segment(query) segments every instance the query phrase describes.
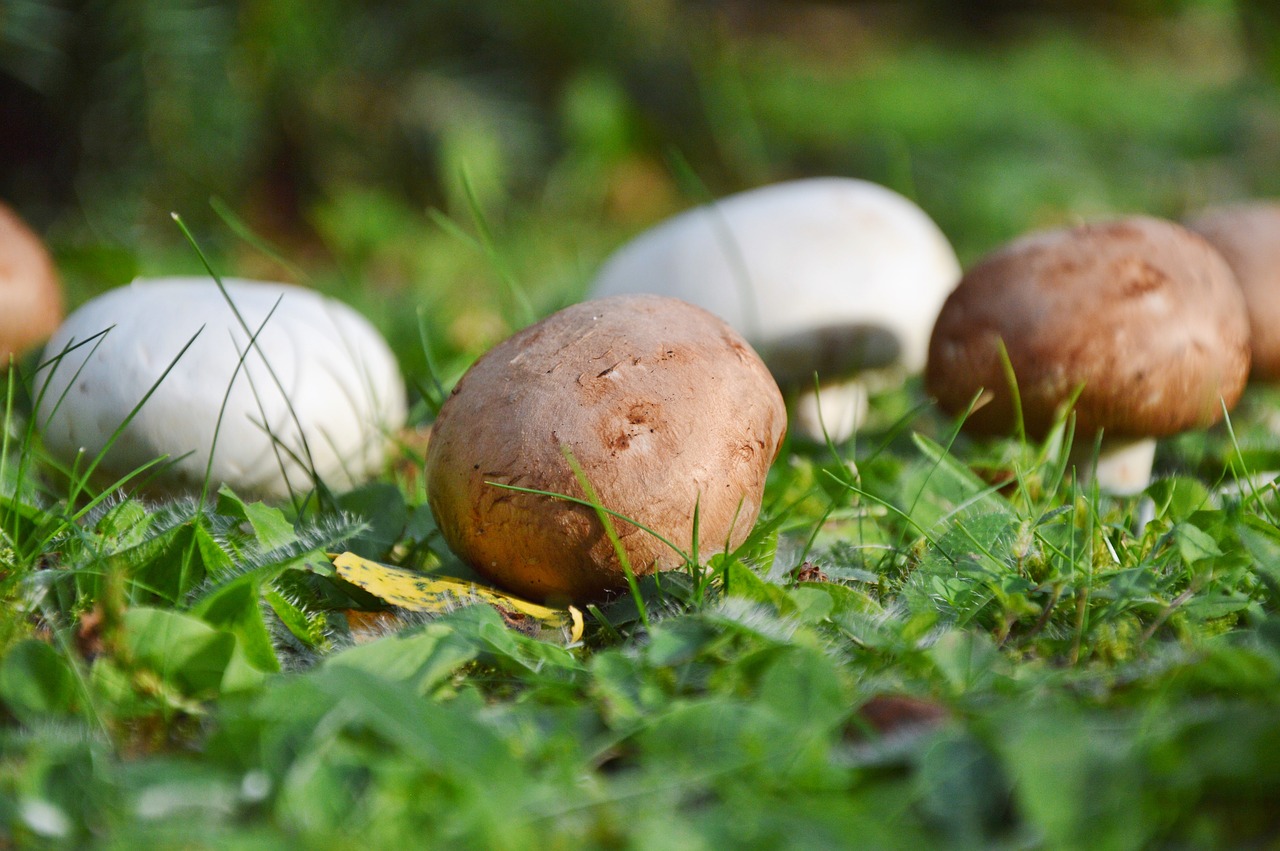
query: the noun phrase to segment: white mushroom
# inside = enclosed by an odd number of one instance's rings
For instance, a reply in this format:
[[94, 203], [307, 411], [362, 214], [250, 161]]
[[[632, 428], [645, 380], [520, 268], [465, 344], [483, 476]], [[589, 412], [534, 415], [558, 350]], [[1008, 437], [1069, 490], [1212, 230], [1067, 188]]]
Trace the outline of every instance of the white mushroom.
[[150, 390], [155, 389], [103, 459], [99, 469], [107, 477], [120, 477], [163, 455], [170, 460], [150, 482], [152, 492], [198, 491], [213, 453], [211, 487], [225, 482], [242, 494], [277, 500], [313, 487], [312, 471], [330, 487], [341, 489], [365, 479], [382, 467], [387, 432], [402, 426], [406, 414], [403, 382], [391, 350], [370, 323], [348, 306], [298, 286], [227, 279], [225, 292], [235, 304], [235, 312], [213, 280], [204, 277], [138, 280], [97, 297], [73, 312], [44, 349], [47, 365], [38, 377], [38, 416], [47, 449], [70, 464], [83, 452], [82, 466], [105, 449], [112, 435]]
[[[794, 398], [793, 430], [820, 442], [825, 432], [838, 442], [850, 436], [865, 416], [868, 390], [923, 369], [931, 327], [941, 305], [960, 277], [960, 267], [950, 244], [932, 220], [913, 203], [883, 186], [855, 179], [815, 178], [760, 187], [681, 214], [645, 232], [616, 252], [600, 271], [591, 288], [592, 297], [645, 292], [680, 298], [710, 310], [733, 325], [755, 346], [784, 390]], [[820, 396], [814, 390], [815, 372], [820, 379]]]

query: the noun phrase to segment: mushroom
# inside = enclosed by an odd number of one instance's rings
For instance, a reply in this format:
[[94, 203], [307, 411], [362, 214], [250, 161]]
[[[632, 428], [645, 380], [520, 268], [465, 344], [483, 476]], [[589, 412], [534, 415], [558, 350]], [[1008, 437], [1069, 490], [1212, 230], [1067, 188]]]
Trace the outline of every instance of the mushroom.
[[[516, 593], [540, 600], [589, 600], [626, 587], [627, 579], [618, 553], [592, 506], [502, 487], [508, 485], [590, 500], [592, 493], [611, 512], [622, 552], [637, 576], [677, 567], [685, 562], [660, 536], [688, 554], [695, 545], [699, 557], [737, 546], [747, 537], [760, 511], [766, 474], [778, 451], [787, 421], [780, 391], [757, 355], [731, 327], [707, 312], [681, 301], [646, 294], [589, 301], [565, 309], [505, 340], [478, 360], [459, 382], [434, 423], [426, 461], [428, 499], [444, 538], [455, 553], [486, 577]], [[588, 491], [572, 467], [579, 464]]]
[[649, 292], [684, 299], [705, 308], [729, 322], [755, 346], [794, 403], [793, 426], [801, 435], [820, 442], [828, 435], [838, 442], [848, 438], [865, 418], [868, 392], [923, 369], [930, 329], [944, 299], [960, 278], [960, 266], [946, 237], [920, 208], [891, 190], [866, 181], [831, 177], [793, 181], [751, 190], [678, 215], [645, 232], [616, 252], [603, 266], [590, 289], [594, 298], [632, 292]]
[[1252, 356], [1251, 377], [1263, 381], [1274, 381], [1280, 377], [1280, 220], [1280, 204], [1258, 202], [1223, 206], [1205, 210], [1189, 220], [1187, 226], [1207, 239], [1223, 256], [1233, 271], [1243, 293], [1249, 316]]
[[55, 330], [62, 318], [62, 294], [54, 264], [42, 242], [10, 208], [0, 203], [0, 359], [19, 354], [46, 339]]
[[963, 425], [977, 434], [1007, 433], [1015, 427], [1015, 410], [999, 347], [1003, 343], [1015, 376], [1025, 430], [1033, 436], [1044, 435], [1075, 395], [1076, 446], [1091, 452], [1094, 444], [1080, 437], [1103, 433], [1096, 473], [1098, 487], [1113, 494], [1136, 494], [1148, 485], [1156, 437], [1214, 424], [1240, 397], [1249, 367], [1248, 325], [1242, 296], [1224, 259], [1204, 239], [1173, 223], [1143, 216], [1030, 234], [987, 256], [969, 271], [944, 304], [931, 338], [924, 381], [944, 411], [963, 413], [981, 389], [985, 394]]
[[70, 464], [83, 453], [91, 458], [106, 450], [112, 434], [150, 391], [154, 390], [102, 459], [98, 469], [108, 482], [165, 455], [170, 460], [147, 483], [151, 493], [199, 492], [209, 469], [212, 488], [224, 482], [243, 495], [278, 500], [313, 486], [313, 473], [332, 488], [347, 488], [381, 469], [386, 434], [402, 425], [406, 415], [403, 381], [390, 348], [369, 322], [346, 305], [301, 287], [228, 278], [224, 292], [209, 278], [164, 278], [137, 281], [94, 298], [72, 313], [44, 349], [46, 364], [38, 378], [38, 416], [47, 449]]

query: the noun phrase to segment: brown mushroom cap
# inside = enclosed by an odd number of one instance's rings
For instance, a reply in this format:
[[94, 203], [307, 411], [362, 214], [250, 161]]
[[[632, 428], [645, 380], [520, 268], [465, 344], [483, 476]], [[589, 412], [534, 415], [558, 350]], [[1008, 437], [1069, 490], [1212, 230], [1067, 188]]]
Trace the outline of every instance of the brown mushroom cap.
[[[762, 361], [736, 332], [712, 314], [676, 299], [638, 294], [601, 299], [569, 307], [509, 338], [477, 361], [455, 388], [434, 424], [426, 461], [428, 499], [448, 546], [480, 573], [515, 592], [536, 599], [588, 600], [626, 587], [625, 573], [593, 508], [546, 496], [519, 493], [486, 483], [495, 482], [586, 498], [561, 447], [568, 447], [604, 506], [651, 528], [687, 552], [691, 546], [695, 504], [698, 509], [699, 557], [741, 544], [758, 517], [766, 475], [786, 429], [783, 397]], [[613, 521], [633, 570], [639, 575], [679, 566], [683, 562], [668, 546], [631, 523]]]
[[0, 359], [20, 353], [46, 339], [56, 330], [63, 316], [62, 294], [54, 265], [42, 242], [11, 209], [0, 203]]
[[962, 413], [981, 387], [992, 395], [965, 423], [969, 431], [1006, 434], [1014, 425], [1013, 406], [998, 347], [1002, 339], [1016, 376], [1027, 433], [1042, 436], [1052, 424], [1060, 406], [1081, 390], [1074, 408], [1078, 430], [1122, 437], [1160, 436], [1215, 423], [1240, 396], [1250, 364], [1248, 328], [1243, 299], [1226, 262], [1205, 240], [1176, 224], [1152, 218], [1137, 217], [1027, 235], [978, 262], [946, 301], [932, 334], [925, 384], [946, 412]]
[[1186, 225], [1203, 236], [1223, 255], [1232, 269], [1243, 292], [1248, 311], [1251, 331], [1252, 377], [1269, 382], [1280, 378], [1280, 204], [1260, 202], [1225, 206], [1206, 210], [1190, 220]]

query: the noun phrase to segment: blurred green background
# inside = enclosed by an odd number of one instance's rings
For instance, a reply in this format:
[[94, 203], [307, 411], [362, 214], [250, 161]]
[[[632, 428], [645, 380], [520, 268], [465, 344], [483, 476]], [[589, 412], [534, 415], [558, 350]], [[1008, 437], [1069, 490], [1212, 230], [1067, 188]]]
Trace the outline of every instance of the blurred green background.
[[201, 271], [200, 262], [168, 214], [180, 212], [222, 273], [305, 281], [358, 305], [388, 334], [407, 371], [420, 376], [426, 367], [415, 307], [421, 309], [431, 351], [449, 374], [524, 321], [509, 285], [523, 287], [540, 315], [577, 298], [609, 250], [654, 221], [699, 201], [774, 180], [821, 174], [856, 176], [886, 184], [916, 200], [941, 224], [966, 262], [1026, 229], [1123, 211], [1177, 217], [1206, 203], [1280, 193], [1280, 14], [1269, 0], [1038, 0], [894, 3], [739, 0], [427, 0], [420, 2], [312, 0], [1, 0], [0, 16], [0, 195], [49, 238], [75, 303], [134, 275]]

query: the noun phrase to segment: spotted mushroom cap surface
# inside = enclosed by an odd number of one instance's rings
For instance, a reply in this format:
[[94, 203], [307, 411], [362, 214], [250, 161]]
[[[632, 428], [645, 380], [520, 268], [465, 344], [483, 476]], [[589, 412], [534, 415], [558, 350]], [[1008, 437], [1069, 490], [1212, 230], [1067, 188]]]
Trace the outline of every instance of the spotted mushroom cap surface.
[[[548, 496], [514, 492], [494, 482], [587, 499], [565, 452], [574, 458], [603, 506], [651, 529], [688, 553], [692, 547], [695, 506], [698, 514], [698, 558], [741, 544], [758, 518], [767, 473], [785, 432], [786, 416], [781, 393], [761, 360], [736, 331], [706, 311], [672, 298], [638, 295], [595, 300], [569, 307], [514, 335], [481, 357], [458, 383], [433, 426], [426, 462], [428, 498], [441, 532], [452, 549], [481, 574], [515, 592], [534, 599], [583, 601], [626, 588], [624, 569], [593, 508]], [[683, 564], [667, 544], [635, 525], [615, 518], [613, 523], [632, 569], [638, 576]]]
[[927, 388], [947, 413], [962, 414], [981, 389], [985, 395], [964, 426], [975, 433], [1004, 434], [1014, 429], [1014, 407], [1000, 352], [1002, 340], [1016, 379], [1027, 433], [1040, 436], [1050, 428], [1060, 408], [1079, 390], [1074, 409], [1077, 431], [1124, 437], [1161, 436], [1215, 423], [1241, 394], [1250, 365], [1249, 332], [1243, 297], [1224, 258], [1201, 237], [1174, 223], [1147, 217], [1133, 217], [1025, 235], [981, 260], [965, 276], [944, 305], [932, 335], [925, 377]]
[[1252, 376], [1263, 381], [1280, 380], [1280, 204], [1258, 202], [1222, 206], [1203, 211], [1188, 221], [1187, 226], [1203, 236], [1220, 251], [1232, 269], [1243, 292], [1249, 315], [1252, 353]]
[[42, 241], [10, 208], [0, 203], [0, 358], [21, 353], [48, 338], [58, 326], [63, 316], [63, 302], [59, 280], [52, 260]]

